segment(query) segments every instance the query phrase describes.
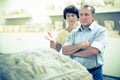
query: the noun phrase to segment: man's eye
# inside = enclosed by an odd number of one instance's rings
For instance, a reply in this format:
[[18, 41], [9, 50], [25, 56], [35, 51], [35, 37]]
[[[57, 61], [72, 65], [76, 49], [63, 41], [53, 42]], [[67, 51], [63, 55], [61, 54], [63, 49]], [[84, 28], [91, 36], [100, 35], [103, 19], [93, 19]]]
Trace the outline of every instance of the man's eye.
[[85, 14], [85, 16], [88, 16], [90, 14]]
[[83, 14], [80, 14], [80, 16], [83, 16]]

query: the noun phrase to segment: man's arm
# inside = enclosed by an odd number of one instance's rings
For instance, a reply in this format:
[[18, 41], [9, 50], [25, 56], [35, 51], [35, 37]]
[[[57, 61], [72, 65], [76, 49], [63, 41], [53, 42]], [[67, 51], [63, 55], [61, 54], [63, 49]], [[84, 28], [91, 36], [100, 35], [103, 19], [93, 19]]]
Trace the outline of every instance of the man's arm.
[[70, 55], [76, 53], [78, 50], [83, 49], [84, 49], [90, 46], [90, 42], [86, 41], [84, 42], [73, 45], [65, 46], [62, 48], [62, 53], [65, 55]]
[[87, 48], [82, 51], [77, 52], [72, 55], [76, 56], [83, 57], [88, 57], [96, 55], [100, 53], [100, 52], [97, 48], [93, 47], [89, 47]]

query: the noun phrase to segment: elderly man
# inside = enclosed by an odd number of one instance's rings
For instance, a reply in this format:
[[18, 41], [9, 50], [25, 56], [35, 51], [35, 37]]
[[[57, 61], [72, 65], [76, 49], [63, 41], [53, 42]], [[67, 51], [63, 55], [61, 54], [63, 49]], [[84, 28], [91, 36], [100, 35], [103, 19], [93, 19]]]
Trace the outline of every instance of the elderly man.
[[[106, 28], [96, 23], [94, 19], [95, 19], [95, 8], [93, 6], [89, 5], [85, 5], [80, 9], [79, 13], [80, 21], [81, 25], [76, 29], [72, 31], [68, 37], [68, 38], [65, 43], [62, 50], [63, 54], [70, 56], [71, 58], [77, 61], [81, 64], [85, 66], [89, 72], [93, 75], [94, 80], [103, 80], [102, 73], [102, 66], [104, 63], [103, 56], [107, 41], [107, 32]], [[82, 45], [87, 45], [85, 46]]]

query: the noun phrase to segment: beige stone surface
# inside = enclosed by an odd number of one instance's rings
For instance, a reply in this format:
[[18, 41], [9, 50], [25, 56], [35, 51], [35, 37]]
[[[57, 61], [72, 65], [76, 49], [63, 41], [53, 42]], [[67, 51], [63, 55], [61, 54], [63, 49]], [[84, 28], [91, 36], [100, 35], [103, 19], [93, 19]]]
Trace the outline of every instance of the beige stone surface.
[[84, 67], [80, 64], [66, 56], [56, 52], [55, 50], [51, 49], [34, 49], [36, 50], [20, 52], [11, 54], [0, 54], [0, 80], [93, 80], [91, 74], [87, 71], [85, 67]]

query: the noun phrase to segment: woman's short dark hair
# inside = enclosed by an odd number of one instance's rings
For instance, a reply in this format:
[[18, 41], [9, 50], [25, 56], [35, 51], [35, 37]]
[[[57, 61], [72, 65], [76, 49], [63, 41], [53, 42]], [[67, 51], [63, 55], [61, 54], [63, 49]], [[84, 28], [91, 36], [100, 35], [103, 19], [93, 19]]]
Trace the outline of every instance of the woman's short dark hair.
[[73, 5], [70, 5], [68, 6], [64, 9], [63, 14], [64, 19], [66, 19], [66, 14], [68, 13], [72, 13], [76, 15], [78, 19], [79, 17], [79, 12], [78, 8]]

